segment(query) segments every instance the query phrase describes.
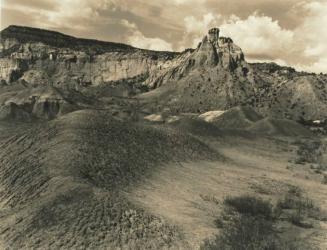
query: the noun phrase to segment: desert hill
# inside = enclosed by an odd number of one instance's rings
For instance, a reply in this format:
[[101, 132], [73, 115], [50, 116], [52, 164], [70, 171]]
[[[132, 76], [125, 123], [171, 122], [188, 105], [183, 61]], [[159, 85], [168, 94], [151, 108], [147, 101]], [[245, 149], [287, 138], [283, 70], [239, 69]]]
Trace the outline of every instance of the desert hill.
[[254, 123], [262, 119], [262, 117], [258, 114], [250, 107], [242, 106], [237, 106], [239, 107], [235, 107], [223, 112], [215, 111], [210, 111], [199, 116], [201, 118], [209, 122], [214, 124], [219, 127], [223, 128], [238, 129], [244, 129], [250, 126]]
[[283, 119], [276, 119], [267, 118], [260, 120], [248, 127], [248, 130], [258, 135], [283, 136], [296, 137], [298, 136], [303, 137], [309, 137], [313, 136], [311, 132], [296, 122], [291, 120]]
[[[27, 131], [0, 140], [1, 177], [1, 218], [7, 218], [1, 221], [1, 237], [14, 248], [89, 247], [102, 247], [108, 244], [112, 247], [127, 246], [126, 240], [135, 247], [174, 245], [173, 237], [179, 237], [174, 228], [141, 210], [136, 208], [125, 199], [119, 196], [123, 195], [117, 190], [128, 190], [155, 172], [156, 166], [165, 163], [189, 160], [220, 159], [220, 155], [200, 141], [189, 135], [167, 128], [159, 128], [117, 120], [105, 111], [86, 110], [73, 112], [47, 124], [37, 124]], [[144, 240], [133, 241], [139, 233]], [[71, 232], [62, 238], [63, 231]], [[73, 219], [77, 213], [79, 217], [78, 221]], [[122, 223], [113, 228], [114, 223]], [[127, 235], [120, 235], [123, 231]]]
[[[0, 153], [1, 172], [0, 221], [1, 243], [14, 249], [29, 248], [63, 249], [76, 248], [92, 248], [100, 249], [104, 247], [131, 249], [198, 249], [204, 240], [217, 232], [214, 225], [215, 213], [220, 213], [220, 203], [227, 193], [231, 194], [247, 192], [270, 198], [277, 202], [282, 192], [286, 192], [288, 185], [300, 185], [305, 183], [304, 189], [318, 205], [325, 209], [325, 192], [319, 181], [319, 175], [307, 172], [307, 167], [299, 169], [297, 165], [291, 163], [297, 156], [297, 148], [302, 146], [302, 142], [298, 146], [291, 142], [311, 134], [296, 131], [299, 125], [292, 122], [276, 124], [272, 121], [260, 120], [249, 128], [254, 137], [245, 137], [241, 135], [225, 133], [224, 129], [195, 117], [186, 115], [175, 121], [162, 123], [135, 121], [113, 116], [108, 111], [91, 109], [71, 112], [49, 122], [17, 123], [14, 128], [11, 122], [1, 122]], [[293, 228], [292, 224], [281, 222], [291, 233], [287, 235], [301, 244], [308, 232], [319, 236], [311, 239], [316, 246], [323, 246], [324, 231], [318, 226], [316, 219], [311, 229]], [[268, 122], [282, 131], [270, 130], [266, 133]], [[268, 184], [270, 194], [260, 190]], [[288, 136], [289, 139], [277, 139], [276, 135]], [[294, 170], [284, 169], [289, 164]], [[295, 133], [286, 134], [284, 125], [287, 130]], [[318, 139], [311, 135], [309, 141]]]
[[29, 88], [47, 85], [59, 89], [66, 89], [75, 90], [83, 93], [105, 88], [120, 88], [120, 92], [126, 96], [137, 95], [143, 92], [139, 97], [147, 109], [152, 108], [154, 112], [170, 109], [172, 114], [187, 112], [202, 113], [213, 110], [227, 110], [233, 107], [243, 105], [252, 106], [260, 115], [297, 120], [320, 120], [325, 118], [327, 110], [326, 101], [326, 75], [318, 75], [295, 71], [292, 67], [282, 67], [275, 64], [250, 64], [246, 62], [243, 52], [230, 38], [220, 37], [218, 28], [211, 29], [196, 49], [190, 49], [181, 53], [169, 52], [157, 52], [138, 49], [127, 45], [76, 38], [56, 32], [26, 27], [10, 26], [1, 32], [0, 61], [1, 65], [0, 72], [1, 86], [14, 85], [21, 82]]
[[1, 31], [0, 44], [0, 249], [229, 249], [218, 240], [235, 229], [248, 233], [269, 228], [269, 234], [252, 240], [255, 234], [242, 237], [244, 246], [253, 242], [275, 249], [326, 249], [327, 229], [326, 223], [327, 195], [325, 187], [327, 156], [327, 142], [325, 136], [311, 132], [313, 122], [322, 129], [327, 112], [326, 91], [327, 76], [298, 72], [290, 67], [283, 67], [272, 63], [252, 64], [246, 62], [246, 56], [231, 38], [221, 37], [217, 28], [211, 29], [196, 48], [181, 52], [149, 51], [122, 44], [77, 38], [56, 32], [27, 27], [11, 26]]

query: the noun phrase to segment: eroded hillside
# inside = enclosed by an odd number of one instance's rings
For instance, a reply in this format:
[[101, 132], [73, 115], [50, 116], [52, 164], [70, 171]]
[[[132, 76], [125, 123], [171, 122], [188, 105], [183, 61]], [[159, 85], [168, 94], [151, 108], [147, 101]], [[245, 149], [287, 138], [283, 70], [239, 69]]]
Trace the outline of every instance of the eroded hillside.
[[220, 37], [218, 28], [211, 29], [197, 48], [178, 53], [141, 50], [127, 45], [75, 38], [55, 32], [25, 27], [11, 26], [1, 32], [0, 67], [0, 248], [9, 249], [241, 249], [245, 246], [250, 249], [326, 249], [327, 236], [326, 211], [327, 155], [326, 126], [327, 104], [326, 75], [314, 75], [271, 63], [261, 64], [248, 64], [242, 51], [231, 38]]
[[[253, 106], [262, 116], [271, 116], [296, 120], [323, 120], [327, 113], [326, 99], [326, 75], [318, 75], [301, 72], [296, 72], [293, 68], [280, 66], [273, 64], [248, 64], [242, 51], [230, 38], [220, 37], [218, 28], [211, 29], [195, 50], [190, 49], [181, 53], [148, 51], [135, 48], [127, 45], [76, 38], [55, 32], [25, 27], [11, 26], [1, 32], [0, 70], [1, 86], [22, 85], [26, 88], [37, 88], [47, 86], [54, 88], [84, 93], [102, 92], [104, 88], [117, 89], [115, 95], [131, 96], [146, 93], [140, 96], [141, 103], [145, 103], [146, 109], [157, 111], [170, 110], [171, 113], [193, 112], [200, 113], [213, 110], [226, 110], [235, 106], [244, 105]], [[22, 103], [30, 105], [23, 101], [13, 101], [5, 94], [0, 105], [7, 106], [9, 102], [20, 107]], [[28, 95], [24, 99], [43, 99], [41, 95]], [[57, 106], [56, 102], [51, 96], [48, 102], [53, 106]], [[10, 106], [3, 108], [8, 112], [16, 109]], [[9, 89], [6, 88], [0, 92], [2, 96]]]

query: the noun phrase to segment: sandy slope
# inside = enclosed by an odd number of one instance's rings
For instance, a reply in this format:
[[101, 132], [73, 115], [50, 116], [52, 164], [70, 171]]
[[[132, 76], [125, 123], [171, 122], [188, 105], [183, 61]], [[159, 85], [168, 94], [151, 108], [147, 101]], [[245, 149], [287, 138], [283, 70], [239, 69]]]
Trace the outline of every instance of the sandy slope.
[[[322, 175], [314, 173], [308, 164], [301, 165], [289, 163], [297, 158], [297, 145], [293, 144], [298, 138], [254, 136], [244, 131], [221, 130], [212, 125], [203, 126], [204, 121], [188, 120], [192, 123], [164, 124], [127, 120], [123, 121], [104, 111], [84, 110], [71, 113], [50, 122], [22, 126], [18, 124], [0, 123], [0, 174], [0, 244], [15, 249], [197, 249], [203, 240], [218, 232], [214, 225], [214, 221], [221, 211], [223, 199], [228, 195], [232, 196], [247, 193], [253, 194], [275, 201], [282, 196], [291, 184], [299, 186], [323, 209], [327, 209], [327, 190], [321, 182]], [[286, 224], [285, 235], [291, 239], [296, 235], [307, 239], [324, 250], [326, 241], [326, 223], [322, 221], [312, 229], [303, 229]]]
[[171, 161], [181, 161], [212, 158], [217, 160], [219, 155], [199, 140], [172, 129], [121, 121], [102, 111], [86, 110], [72, 113], [48, 123], [33, 124], [25, 130], [11, 124], [3, 124], [2, 131], [7, 131], [6, 136], [0, 137], [0, 243], [13, 249], [76, 249], [118, 249], [142, 249], [175, 248], [182, 243], [182, 239], [173, 224], [168, 224], [161, 218], [155, 216], [132, 204], [120, 194], [125, 187], [131, 187], [156, 172], [156, 166]]
[[[203, 240], [213, 234], [217, 233], [217, 229], [213, 224], [222, 206], [222, 202], [225, 197], [243, 194], [253, 194], [257, 196], [261, 196], [274, 202], [286, 191], [289, 185], [295, 185], [304, 189], [312, 199], [324, 209], [327, 209], [327, 188], [317, 180], [317, 176], [309, 172], [308, 167], [290, 164], [289, 160], [295, 157], [294, 148], [286, 141], [279, 141], [258, 138], [253, 141], [235, 137], [224, 137], [225, 142], [215, 142], [211, 145], [227, 158], [227, 161], [209, 162], [205, 161], [197, 162], [183, 162], [162, 166], [155, 176], [145, 182], [126, 195], [137, 204], [157, 215], [166, 218], [172, 223], [176, 223], [185, 233], [186, 241], [190, 243], [193, 249], [197, 249]], [[303, 238], [307, 238], [320, 249], [326, 249], [327, 235], [326, 222], [320, 222], [320, 228], [302, 230], [297, 228], [290, 228], [291, 237], [299, 235]]]

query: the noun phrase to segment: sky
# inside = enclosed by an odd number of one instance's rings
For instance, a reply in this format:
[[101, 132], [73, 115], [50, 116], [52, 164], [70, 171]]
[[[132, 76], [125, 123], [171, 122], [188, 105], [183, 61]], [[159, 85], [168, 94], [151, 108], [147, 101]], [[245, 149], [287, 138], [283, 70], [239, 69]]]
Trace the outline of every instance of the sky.
[[327, 73], [327, 6], [327, 0], [58, 0], [0, 0], [1, 14], [1, 30], [12, 24], [50, 29], [76, 36], [130, 44], [136, 47], [155, 50], [168, 50], [181, 51], [187, 48], [195, 48], [210, 28], [219, 27], [221, 31], [221, 35], [231, 37], [235, 43], [241, 47], [248, 61], [253, 62], [273, 61], [279, 64], [292, 66], [300, 70], [310, 71], [318, 73], [322, 72]]

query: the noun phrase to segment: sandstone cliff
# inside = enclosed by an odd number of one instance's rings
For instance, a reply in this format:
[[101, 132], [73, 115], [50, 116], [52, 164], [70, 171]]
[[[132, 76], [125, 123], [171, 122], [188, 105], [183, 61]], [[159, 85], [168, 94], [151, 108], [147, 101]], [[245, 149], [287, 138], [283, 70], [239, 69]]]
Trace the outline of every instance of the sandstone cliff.
[[[30, 108], [26, 111], [38, 117], [54, 117], [62, 112], [60, 107], [70, 99], [48, 96], [44, 99], [38, 90], [30, 90], [30, 88], [52, 88], [62, 94], [63, 90], [70, 92], [69, 96], [87, 95], [82, 98], [86, 103], [101, 101], [112, 95], [121, 95], [126, 97], [148, 91], [137, 96], [143, 108], [154, 112], [167, 110], [171, 113], [190, 112], [201, 113], [212, 110], [227, 110], [236, 106], [250, 106], [263, 116], [272, 116], [297, 120], [320, 120], [327, 116], [327, 79], [326, 75], [318, 75], [299, 72], [289, 67], [282, 67], [272, 63], [252, 64], [247, 63], [241, 48], [236, 45], [231, 38], [221, 37], [218, 28], [212, 28], [195, 49], [189, 49], [181, 53], [149, 51], [122, 44], [75, 38], [57, 32], [25, 27], [11, 26], [1, 31], [0, 48], [0, 69], [1, 105], [5, 114], [18, 113], [17, 108], [29, 106], [31, 98], [36, 96], [38, 100], [45, 100], [43, 107], [51, 107], [52, 111], [32, 112]], [[27, 95], [20, 102], [11, 100], [10, 87], [18, 85], [28, 90], [18, 90]], [[33, 97], [27, 93], [39, 93]]]
[[213, 28], [204, 38], [195, 51], [191, 52], [184, 60], [161, 76], [158, 81], [160, 88], [152, 93], [147, 93], [142, 96], [144, 103], [156, 103], [159, 110], [168, 107], [173, 113], [186, 112], [204, 112], [212, 110], [227, 110], [236, 106], [250, 106], [263, 116], [271, 116], [279, 118], [286, 118], [296, 120], [324, 120], [327, 115], [327, 75], [319, 75], [303, 72], [298, 72], [290, 67], [281, 67], [274, 63], [250, 64], [245, 61], [245, 57], [241, 49], [234, 43], [232, 39], [219, 36], [219, 29]]
[[[11, 26], [1, 32], [0, 53], [0, 79], [9, 84], [17, 80], [26, 73], [30, 75], [29, 71], [31, 70], [38, 75], [46, 76], [44, 83], [56, 86], [61, 85], [79, 86], [92, 85], [96, 85], [118, 81], [124, 79], [136, 79], [145, 83], [151, 85], [151, 79], [155, 79], [157, 74], [163, 71], [173, 63], [173, 59], [180, 55], [178, 53], [170, 52], [159, 52], [142, 50], [126, 45], [93, 40], [79, 39], [54, 32], [46, 31], [38, 29], [23, 27]], [[36, 79], [28, 77], [29, 84], [42, 83], [36, 75]]]
[[210, 30], [195, 50], [191, 52], [176, 66], [172, 67], [158, 79], [157, 86], [162, 86], [154, 93], [147, 93], [142, 96], [144, 101], [151, 103], [155, 100], [159, 101], [157, 107], [166, 106], [170, 108], [173, 113], [186, 112], [203, 112], [216, 109], [226, 110], [234, 106], [240, 105], [246, 102], [248, 98], [254, 95], [256, 90], [252, 78], [252, 73], [251, 66], [245, 61], [243, 52], [231, 39], [219, 36], [219, 29], [215, 28]]

